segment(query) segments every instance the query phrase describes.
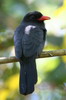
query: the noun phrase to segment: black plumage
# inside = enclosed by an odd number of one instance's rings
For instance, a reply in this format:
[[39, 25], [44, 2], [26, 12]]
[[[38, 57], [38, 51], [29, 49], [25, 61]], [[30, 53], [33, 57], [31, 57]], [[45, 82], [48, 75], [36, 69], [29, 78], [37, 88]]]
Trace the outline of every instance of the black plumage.
[[44, 20], [38, 20], [39, 18], [43, 16], [40, 12], [34, 11], [35, 12], [31, 12], [27, 14], [26, 15], [23, 19], [23, 20], [19, 26], [16, 30], [14, 36], [15, 52], [16, 56], [20, 61], [20, 93], [26, 95], [32, 93], [34, 90], [34, 85], [36, 84], [37, 80], [37, 75], [36, 64], [35, 60], [40, 53], [41, 53], [44, 46], [46, 36], [46, 32], [45, 25], [43, 21]]

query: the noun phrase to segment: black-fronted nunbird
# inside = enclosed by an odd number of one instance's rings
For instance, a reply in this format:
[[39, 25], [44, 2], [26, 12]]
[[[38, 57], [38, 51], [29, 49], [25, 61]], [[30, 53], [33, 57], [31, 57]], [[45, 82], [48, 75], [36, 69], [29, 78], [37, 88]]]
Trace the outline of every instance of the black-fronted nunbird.
[[47, 16], [43, 16], [40, 12], [36, 11], [33, 12], [30, 12], [27, 14], [26, 15], [23, 19], [21, 23], [16, 30], [14, 36], [15, 52], [16, 56], [20, 61], [20, 85], [19, 83], [20, 87], [20, 93], [24, 95], [26, 95], [32, 93], [34, 90], [34, 85], [36, 84], [37, 80], [37, 73], [35, 60], [40, 53], [41, 53], [44, 46], [46, 36], [46, 32], [45, 25], [43, 21], [45, 20], [49, 20], [51, 18]]

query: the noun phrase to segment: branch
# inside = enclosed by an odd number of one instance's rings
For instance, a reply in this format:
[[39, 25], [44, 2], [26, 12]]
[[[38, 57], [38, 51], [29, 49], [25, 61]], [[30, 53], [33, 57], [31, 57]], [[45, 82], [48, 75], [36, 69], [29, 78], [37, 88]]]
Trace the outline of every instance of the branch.
[[[59, 50], [49, 51], [45, 51], [41, 53], [42, 54], [38, 57], [36, 58], [42, 58], [51, 57], [58, 56], [62, 56], [66, 55], [66, 49], [61, 49]], [[20, 61], [15, 57], [15, 56], [13, 57], [0, 57], [0, 64], [11, 63]]]

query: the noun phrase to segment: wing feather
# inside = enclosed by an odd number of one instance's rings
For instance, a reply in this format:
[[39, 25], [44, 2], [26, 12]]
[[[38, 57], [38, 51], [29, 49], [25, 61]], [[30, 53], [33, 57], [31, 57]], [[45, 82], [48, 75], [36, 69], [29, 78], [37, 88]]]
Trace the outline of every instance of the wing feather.
[[18, 27], [15, 32], [14, 35], [14, 39], [15, 49], [15, 53], [17, 58], [21, 58], [22, 56], [22, 32], [21, 27]]
[[29, 34], [24, 33], [26, 34], [24, 34], [22, 43], [24, 44], [22, 44], [23, 48], [23, 52], [24, 56], [30, 57], [31, 56], [35, 54], [36, 52], [37, 54], [42, 51], [44, 43], [43, 38], [43, 30], [40, 29], [36, 27], [35, 28], [31, 27], [29, 31]]

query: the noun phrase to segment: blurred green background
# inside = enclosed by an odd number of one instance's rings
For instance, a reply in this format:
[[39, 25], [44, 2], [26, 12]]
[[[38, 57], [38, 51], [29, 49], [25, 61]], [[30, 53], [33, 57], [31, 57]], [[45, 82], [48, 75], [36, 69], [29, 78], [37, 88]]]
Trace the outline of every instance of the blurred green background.
[[[47, 15], [51, 17], [51, 20], [47, 21], [45, 21], [47, 32], [47, 37], [45, 46], [44, 50], [52, 50], [65, 49], [66, 47], [66, 0], [0, 0], [0, 57], [8, 57], [13, 56], [15, 55], [14, 50], [14, 43], [13, 39], [14, 31], [19, 24], [21, 23], [22, 19], [27, 12], [32, 11], [39, 11], [45, 15]], [[20, 71], [19, 63], [1, 64], [0, 67], [0, 100], [66, 100], [66, 56], [61, 56], [63, 57], [57, 57], [38, 59], [36, 61], [38, 73], [38, 81], [35, 87], [35, 90], [33, 94], [26, 96], [20, 95], [19, 92], [19, 69]]]

